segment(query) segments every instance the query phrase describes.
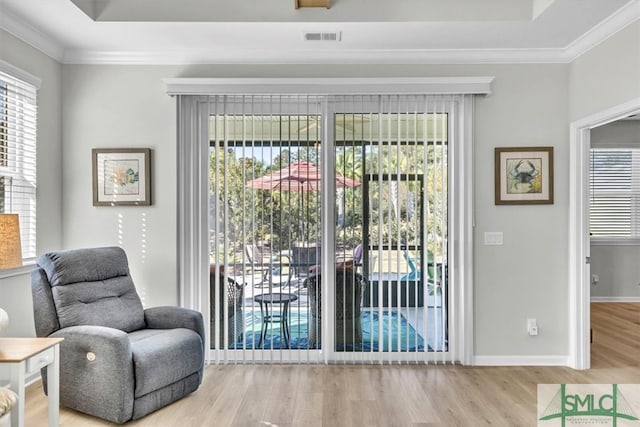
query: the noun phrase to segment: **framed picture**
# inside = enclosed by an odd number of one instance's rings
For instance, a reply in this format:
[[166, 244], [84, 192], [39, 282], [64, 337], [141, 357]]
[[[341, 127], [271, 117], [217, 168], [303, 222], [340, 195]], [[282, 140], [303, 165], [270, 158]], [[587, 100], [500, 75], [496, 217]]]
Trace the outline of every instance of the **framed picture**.
[[151, 205], [151, 166], [150, 161], [151, 149], [128, 149], [92, 149], [93, 169], [93, 206], [140, 205]]
[[553, 183], [553, 147], [496, 147], [495, 152], [495, 205], [524, 204], [553, 204], [554, 200]]

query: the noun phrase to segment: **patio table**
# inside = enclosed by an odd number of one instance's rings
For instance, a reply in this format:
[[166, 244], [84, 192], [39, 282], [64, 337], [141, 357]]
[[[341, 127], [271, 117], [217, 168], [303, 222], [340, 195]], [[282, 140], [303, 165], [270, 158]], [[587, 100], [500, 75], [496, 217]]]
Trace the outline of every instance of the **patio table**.
[[[278, 322], [282, 324], [282, 332], [286, 347], [289, 348], [289, 343], [290, 335], [288, 317], [289, 307], [289, 303], [296, 301], [298, 297], [297, 295], [288, 293], [268, 293], [254, 296], [254, 301], [259, 303], [262, 317], [261, 332], [258, 347], [261, 347], [263, 341], [266, 337], [267, 330], [269, 326], [269, 323]], [[280, 305], [280, 310], [279, 314], [275, 314], [273, 308], [274, 303]], [[271, 313], [269, 310], [271, 305]]]

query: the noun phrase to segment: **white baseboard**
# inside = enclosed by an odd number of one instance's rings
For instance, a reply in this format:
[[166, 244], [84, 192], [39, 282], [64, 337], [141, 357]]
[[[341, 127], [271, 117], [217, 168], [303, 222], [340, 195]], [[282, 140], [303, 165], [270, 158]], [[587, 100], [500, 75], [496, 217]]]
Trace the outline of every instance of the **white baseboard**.
[[640, 296], [626, 297], [620, 297], [600, 296], [591, 296], [591, 302], [597, 303], [600, 302], [640, 302]]
[[558, 355], [556, 356], [474, 356], [473, 363], [474, 366], [569, 366], [569, 356]]

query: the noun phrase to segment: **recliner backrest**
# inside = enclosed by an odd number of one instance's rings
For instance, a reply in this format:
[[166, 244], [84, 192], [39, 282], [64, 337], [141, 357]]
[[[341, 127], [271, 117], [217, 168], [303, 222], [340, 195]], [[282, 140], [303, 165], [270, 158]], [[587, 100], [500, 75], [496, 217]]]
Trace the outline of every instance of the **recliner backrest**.
[[118, 247], [105, 247], [102, 248], [79, 249], [47, 253], [38, 258], [38, 264], [44, 273], [51, 288], [51, 295], [60, 328], [81, 325], [105, 326], [129, 332], [145, 328], [144, 310], [130, 275], [125, 251]]

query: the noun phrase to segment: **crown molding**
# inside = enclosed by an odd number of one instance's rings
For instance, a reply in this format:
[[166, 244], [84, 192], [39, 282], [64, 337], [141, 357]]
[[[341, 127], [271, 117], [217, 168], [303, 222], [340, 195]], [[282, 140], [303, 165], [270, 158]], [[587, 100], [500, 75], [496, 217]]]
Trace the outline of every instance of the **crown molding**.
[[640, 18], [640, 0], [633, 0], [564, 48], [498, 49], [385, 50], [381, 49], [365, 50], [301, 50], [289, 51], [256, 49], [246, 50], [224, 50], [190, 49], [130, 51], [101, 51], [65, 49], [58, 41], [5, 11], [0, 16], [0, 28], [8, 32], [61, 63], [68, 64], [174, 65], [197, 64], [397, 64], [405, 65], [436, 64], [521, 64], [544, 63], [568, 63], [572, 61]]
[[113, 52], [99, 51], [66, 51], [62, 62], [69, 64], [100, 64], [143, 65], [147, 64], [164, 65], [207, 64], [395, 64], [409, 65], [414, 64], [504, 64], [554, 63], [567, 63], [568, 59], [563, 49], [469, 49], [435, 50], [324, 50], [320, 51], [236, 50], [209, 50], [185, 49], [184, 50], [166, 51]]
[[625, 28], [629, 25], [640, 19], [640, 0], [635, 0], [627, 4], [591, 29], [566, 47], [564, 50], [569, 63], [571, 62]]
[[59, 62], [63, 62], [64, 52], [64, 48], [61, 44], [57, 42], [51, 37], [44, 34], [35, 28], [3, 9], [0, 15], [0, 29], [4, 30], [55, 60]]

